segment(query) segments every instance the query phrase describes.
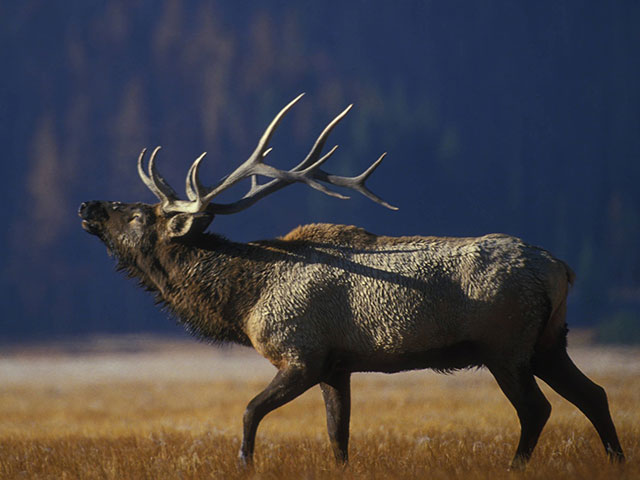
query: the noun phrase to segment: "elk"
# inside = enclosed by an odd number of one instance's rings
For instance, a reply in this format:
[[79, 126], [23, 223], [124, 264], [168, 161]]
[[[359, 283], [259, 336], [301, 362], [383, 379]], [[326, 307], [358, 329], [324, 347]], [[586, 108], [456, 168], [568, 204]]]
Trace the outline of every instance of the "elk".
[[[384, 154], [358, 177], [336, 176], [320, 168], [338, 147], [321, 154], [330, 133], [349, 111], [351, 105], [326, 126], [304, 160], [291, 170], [281, 170], [264, 163], [274, 131], [302, 94], [277, 113], [249, 158], [214, 187], [204, 187], [198, 172], [204, 153], [193, 162], [186, 175], [186, 200], [182, 200], [159, 173], [155, 164], [159, 147], [152, 152], [145, 172], [145, 149], [138, 158], [138, 175], [160, 202], [155, 204], [90, 201], [78, 208], [84, 230], [99, 237], [117, 259], [119, 269], [134, 277], [172, 311], [190, 332], [210, 342], [230, 342], [253, 347], [278, 369], [274, 379], [246, 406], [239, 459], [245, 466], [252, 463], [257, 427], [263, 417], [319, 383], [324, 398], [329, 439], [337, 462], [347, 462], [350, 412], [350, 375], [354, 372], [393, 372], [429, 368], [445, 371], [481, 366], [488, 368], [517, 412], [522, 430], [512, 466], [524, 467], [552, 410], [534, 378], [539, 377], [586, 415], [597, 431], [610, 460], [624, 460], [604, 389], [592, 382], [574, 364], [567, 353], [565, 317], [568, 291], [575, 277], [568, 265], [544, 250], [502, 233], [473, 238], [379, 236], [353, 226], [315, 224], [298, 227], [282, 238], [240, 244], [206, 231], [216, 215], [237, 213], [287, 185], [300, 182], [333, 197], [347, 198], [329, 187], [347, 187], [388, 208], [396, 209], [366, 188], [365, 182], [382, 161]], [[250, 190], [241, 198], [231, 203], [213, 203], [213, 198], [245, 178], [251, 180]]]

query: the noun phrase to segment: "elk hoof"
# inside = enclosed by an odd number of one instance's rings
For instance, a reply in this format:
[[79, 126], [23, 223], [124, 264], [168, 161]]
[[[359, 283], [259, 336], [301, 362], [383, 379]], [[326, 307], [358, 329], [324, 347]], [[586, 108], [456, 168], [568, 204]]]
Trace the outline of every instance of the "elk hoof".
[[624, 455], [622, 451], [611, 449], [613, 448], [609, 447], [607, 449], [607, 454], [609, 462], [613, 464], [620, 464], [625, 463], [626, 460]]
[[249, 470], [253, 468], [253, 460], [252, 456], [246, 454], [241, 450], [238, 455], [238, 463], [241, 469], [244, 470]]
[[521, 472], [525, 470], [528, 462], [528, 458], [520, 457], [521, 456], [516, 456], [511, 463], [510, 468], [509, 466], [508, 471]]

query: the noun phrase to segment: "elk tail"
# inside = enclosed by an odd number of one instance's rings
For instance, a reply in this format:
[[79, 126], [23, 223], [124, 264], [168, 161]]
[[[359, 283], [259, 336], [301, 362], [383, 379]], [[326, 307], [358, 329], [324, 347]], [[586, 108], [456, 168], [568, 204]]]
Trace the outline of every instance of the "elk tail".
[[559, 268], [558, 275], [554, 275], [554, 281], [550, 282], [549, 287], [549, 298], [551, 306], [551, 313], [545, 325], [544, 326], [536, 344], [536, 350], [546, 350], [558, 348], [566, 348], [568, 328], [566, 322], [567, 298], [570, 288], [575, 283], [576, 274], [565, 261], [558, 260]]
[[576, 278], [576, 274], [566, 262], [560, 260], [560, 263], [564, 266], [566, 273], [567, 279], [569, 286], [573, 286], [574, 283]]

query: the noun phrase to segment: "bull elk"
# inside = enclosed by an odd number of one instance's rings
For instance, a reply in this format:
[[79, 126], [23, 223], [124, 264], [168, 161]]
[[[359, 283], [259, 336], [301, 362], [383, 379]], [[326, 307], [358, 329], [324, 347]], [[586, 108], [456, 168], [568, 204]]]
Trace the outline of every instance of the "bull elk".
[[[348, 187], [388, 208], [395, 209], [365, 187], [365, 181], [382, 161], [384, 154], [358, 177], [337, 176], [320, 169], [337, 147], [321, 154], [330, 132], [350, 110], [350, 106], [327, 125], [304, 160], [288, 172], [263, 163], [274, 131], [302, 94], [278, 113], [261, 137], [253, 154], [213, 188], [204, 187], [198, 173], [204, 153], [193, 162], [186, 177], [186, 200], [181, 200], [157, 170], [155, 163], [159, 147], [154, 150], [144, 171], [145, 149], [138, 158], [138, 175], [160, 202], [156, 204], [86, 201], [78, 208], [84, 230], [99, 237], [118, 260], [118, 267], [156, 295], [194, 335], [213, 342], [230, 342], [253, 347], [277, 368], [277, 374], [266, 388], [248, 403], [243, 418], [243, 438], [239, 454], [242, 464], [252, 463], [257, 426], [263, 417], [319, 383], [324, 397], [330, 442], [337, 462], [347, 462], [350, 412], [350, 375], [354, 372], [393, 372], [429, 368], [446, 371], [485, 365], [517, 411], [522, 430], [512, 466], [524, 467], [552, 410], [533, 377], [540, 378], [584, 413], [596, 428], [610, 460], [625, 459], [610, 414], [605, 390], [588, 379], [574, 364], [566, 352], [566, 299], [575, 275], [567, 265], [544, 250], [507, 235], [493, 234], [475, 238], [405, 237], [378, 236], [353, 226], [315, 224], [298, 227], [282, 238], [240, 244], [205, 231], [217, 214], [236, 214], [283, 187], [299, 182], [337, 198], [347, 198], [328, 187]], [[213, 203], [213, 198], [245, 178], [252, 182], [247, 194], [232, 203]]]

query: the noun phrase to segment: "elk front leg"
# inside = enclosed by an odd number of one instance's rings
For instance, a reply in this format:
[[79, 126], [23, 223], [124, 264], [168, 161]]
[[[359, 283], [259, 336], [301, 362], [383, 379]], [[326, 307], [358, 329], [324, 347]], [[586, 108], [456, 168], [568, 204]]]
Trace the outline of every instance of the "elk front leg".
[[326, 409], [327, 425], [329, 437], [336, 461], [341, 464], [346, 464], [348, 460], [348, 451], [350, 408], [350, 372], [338, 372], [332, 374], [328, 379], [320, 383], [325, 404]]
[[296, 398], [318, 382], [317, 376], [312, 374], [308, 369], [299, 367], [295, 368], [288, 367], [279, 371], [267, 387], [259, 394], [250, 401], [244, 413], [243, 420], [243, 438], [239, 456], [240, 461], [244, 467], [252, 465], [256, 433], [259, 422], [270, 412]]

